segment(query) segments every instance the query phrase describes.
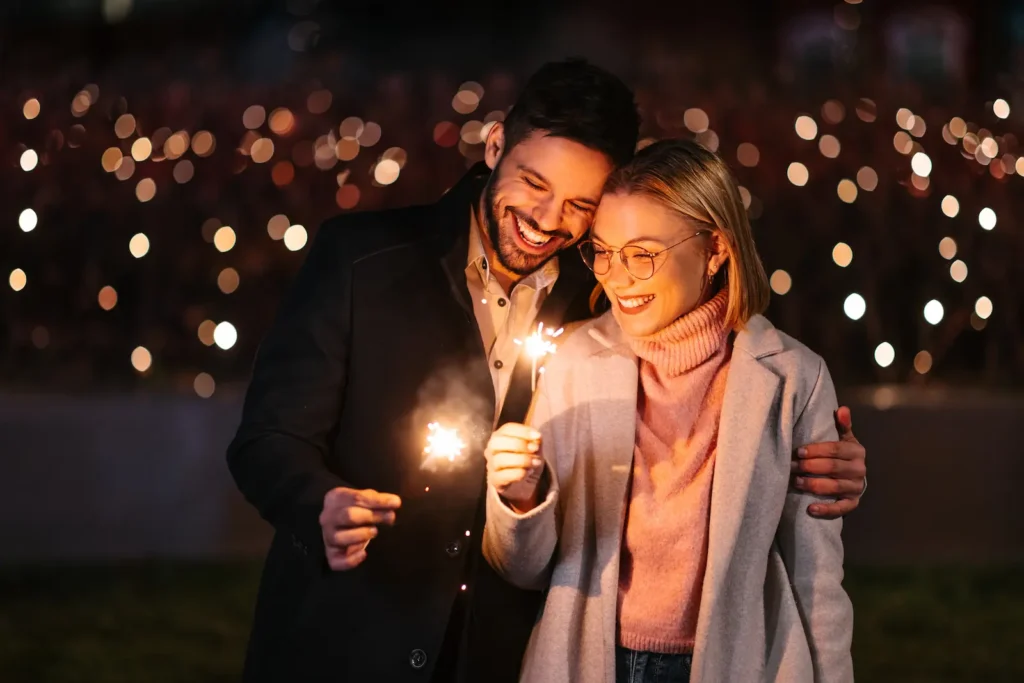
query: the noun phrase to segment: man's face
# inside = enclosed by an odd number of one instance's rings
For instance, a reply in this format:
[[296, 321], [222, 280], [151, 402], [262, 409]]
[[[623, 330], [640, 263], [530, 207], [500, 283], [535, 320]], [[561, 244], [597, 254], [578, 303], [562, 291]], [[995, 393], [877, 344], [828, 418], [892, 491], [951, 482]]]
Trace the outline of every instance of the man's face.
[[602, 153], [568, 139], [548, 136], [537, 130], [510, 149], [504, 149], [504, 131], [498, 123], [488, 136], [485, 159], [493, 171], [485, 189], [482, 205], [487, 236], [503, 269], [522, 277], [536, 270], [562, 250], [576, 243], [589, 229], [606, 179], [612, 168], [610, 160]]

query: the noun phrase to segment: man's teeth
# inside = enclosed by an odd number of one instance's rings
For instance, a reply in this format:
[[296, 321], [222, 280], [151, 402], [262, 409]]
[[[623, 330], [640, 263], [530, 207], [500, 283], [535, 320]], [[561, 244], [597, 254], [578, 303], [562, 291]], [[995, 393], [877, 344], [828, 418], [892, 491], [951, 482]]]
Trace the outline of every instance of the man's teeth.
[[552, 236], [543, 234], [532, 229], [516, 216], [516, 222], [521, 235], [526, 242], [534, 246], [542, 246], [548, 243], [552, 238]]
[[618, 298], [620, 305], [624, 308], [636, 308], [646, 304], [654, 299], [656, 295], [648, 295], [639, 297], [623, 298]]

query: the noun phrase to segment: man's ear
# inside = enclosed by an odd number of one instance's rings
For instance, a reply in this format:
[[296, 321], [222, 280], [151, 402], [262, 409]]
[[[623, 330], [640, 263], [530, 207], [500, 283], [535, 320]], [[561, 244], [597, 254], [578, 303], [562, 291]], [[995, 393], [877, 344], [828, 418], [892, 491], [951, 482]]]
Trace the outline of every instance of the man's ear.
[[485, 146], [484, 161], [491, 170], [494, 170], [498, 164], [505, 150], [506, 143], [503, 122], [495, 122], [488, 132], [485, 142]]

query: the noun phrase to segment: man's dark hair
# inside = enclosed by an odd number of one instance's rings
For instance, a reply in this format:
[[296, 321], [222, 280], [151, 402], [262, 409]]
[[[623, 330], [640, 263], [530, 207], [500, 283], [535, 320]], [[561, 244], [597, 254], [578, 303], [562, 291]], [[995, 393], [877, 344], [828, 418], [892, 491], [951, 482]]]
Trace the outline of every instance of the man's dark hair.
[[639, 131], [639, 119], [633, 93], [622, 80], [601, 68], [579, 58], [564, 61], [547, 63], [531, 76], [504, 122], [506, 149], [510, 149], [537, 130], [546, 131], [548, 135], [569, 139], [606, 154], [616, 166], [626, 163], [634, 155]]

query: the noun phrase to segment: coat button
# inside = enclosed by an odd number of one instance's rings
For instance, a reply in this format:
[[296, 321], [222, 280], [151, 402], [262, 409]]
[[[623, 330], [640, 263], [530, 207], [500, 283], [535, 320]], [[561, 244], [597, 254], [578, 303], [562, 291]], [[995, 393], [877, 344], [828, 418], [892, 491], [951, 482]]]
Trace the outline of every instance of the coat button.
[[410, 655], [409, 661], [411, 666], [415, 669], [421, 669], [427, 664], [427, 656], [424, 650], [420, 649], [414, 649]]
[[462, 547], [461, 543], [457, 541], [454, 541], [447, 544], [445, 549], [447, 554], [451, 557], [455, 557], [459, 555], [461, 551]]

